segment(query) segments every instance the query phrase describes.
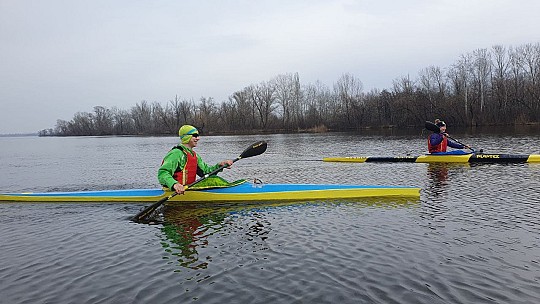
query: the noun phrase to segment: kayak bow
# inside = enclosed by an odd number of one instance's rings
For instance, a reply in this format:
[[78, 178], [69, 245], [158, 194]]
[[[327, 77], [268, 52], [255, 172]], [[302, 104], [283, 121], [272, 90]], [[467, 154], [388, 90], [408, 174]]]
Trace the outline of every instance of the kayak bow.
[[[214, 202], [255, 201], [309, 200], [375, 197], [420, 197], [420, 188], [404, 186], [385, 186], [351, 185], [309, 184], [258, 184], [244, 183], [233, 187], [201, 190], [186, 191], [184, 195], [178, 195], [170, 199], [171, 202]], [[132, 190], [115, 190], [93, 191], [67, 192], [23, 193], [10, 193], [0, 194], [0, 201], [31, 202], [153, 202], [171, 194], [171, 192], [160, 189], [134, 189]]]

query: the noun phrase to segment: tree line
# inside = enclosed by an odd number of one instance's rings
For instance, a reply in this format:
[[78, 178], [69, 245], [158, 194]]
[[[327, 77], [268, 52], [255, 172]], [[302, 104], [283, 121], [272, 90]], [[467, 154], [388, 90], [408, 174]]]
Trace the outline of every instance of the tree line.
[[415, 79], [405, 76], [395, 79], [391, 88], [364, 92], [361, 80], [351, 74], [344, 74], [330, 87], [320, 82], [302, 84], [298, 73], [282, 74], [268, 81], [250, 85], [230, 95], [228, 100], [217, 103], [212, 97], [202, 97], [198, 100], [174, 98], [166, 103], [141, 101], [129, 109], [109, 108], [95, 105], [93, 113], [77, 112], [71, 121], [59, 120], [54, 128], [41, 130], [39, 136], [129, 135], [174, 135], [182, 124], [193, 124], [206, 133], [235, 133], [323, 131], [357, 130], [368, 127], [405, 127], [423, 125], [423, 121], [441, 118], [455, 126], [507, 125], [538, 123], [540, 116], [540, 43], [530, 43], [515, 47], [494, 46], [490, 49], [479, 49], [461, 56], [455, 63], [446, 68], [430, 66], [421, 70]]

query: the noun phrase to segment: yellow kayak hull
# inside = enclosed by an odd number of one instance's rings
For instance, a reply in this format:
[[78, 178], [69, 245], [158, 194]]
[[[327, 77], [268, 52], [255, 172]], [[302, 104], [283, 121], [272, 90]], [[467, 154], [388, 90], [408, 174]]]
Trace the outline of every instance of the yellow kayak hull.
[[524, 155], [502, 154], [482, 154], [446, 155], [442, 154], [440, 155], [430, 155], [412, 156], [390, 157], [327, 157], [323, 158], [323, 161], [328, 162], [353, 162], [357, 163], [370, 162], [403, 162], [426, 163], [540, 163], [540, 155], [536, 154]]
[[[297, 201], [314, 200], [386, 197], [420, 197], [420, 188], [404, 186], [377, 186], [355, 185], [305, 184], [255, 184], [245, 183], [237, 186], [225, 188], [186, 191], [184, 195], [177, 195], [171, 198], [169, 202], [223, 202], [276, 201], [293, 200]], [[0, 194], [0, 201], [23, 202], [156, 202], [172, 193], [161, 189], [134, 189], [132, 190], [114, 190], [67, 192], [25, 193], [14, 193]]]

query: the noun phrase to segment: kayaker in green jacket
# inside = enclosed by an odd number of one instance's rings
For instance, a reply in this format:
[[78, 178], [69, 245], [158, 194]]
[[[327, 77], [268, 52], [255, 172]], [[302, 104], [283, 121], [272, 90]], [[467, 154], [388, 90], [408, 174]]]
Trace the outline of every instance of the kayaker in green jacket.
[[194, 182], [198, 176], [202, 176], [215, 170], [222, 166], [227, 165], [227, 168], [231, 168], [233, 160], [226, 160], [212, 166], [205, 163], [196, 153], [193, 149], [197, 146], [199, 139], [199, 133], [196, 128], [190, 125], [183, 125], [179, 130], [179, 135], [182, 142], [169, 151], [164, 158], [161, 166], [158, 170], [158, 179], [160, 184], [182, 195], [185, 190], [184, 186]]

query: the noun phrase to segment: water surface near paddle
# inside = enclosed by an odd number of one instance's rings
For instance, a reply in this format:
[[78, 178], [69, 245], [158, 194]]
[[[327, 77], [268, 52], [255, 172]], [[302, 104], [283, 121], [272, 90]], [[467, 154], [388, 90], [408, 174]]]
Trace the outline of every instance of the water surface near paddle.
[[[267, 183], [326, 183], [417, 186], [422, 188], [420, 199], [368, 199], [306, 202], [187, 205], [168, 206], [162, 210], [163, 225], [135, 224], [128, 219], [149, 204], [89, 203], [0, 203], [1, 250], [0, 255], [0, 295], [2, 303], [536, 303], [540, 301], [540, 164], [433, 165], [410, 163], [323, 163], [322, 156], [390, 156], [419, 155], [425, 151], [425, 133], [406, 135], [312, 134], [202, 137], [197, 150], [209, 164], [236, 157], [254, 141], [268, 140], [268, 151], [262, 155], [238, 161], [221, 175], [227, 179], [258, 178]], [[155, 174], [164, 154], [177, 142], [177, 138], [104, 137], [48, 138], [17, 137], [0, 139], [0, 192], [102, 190], [158, 187]], [[481, 135], [451, 134], [455, 138], [491, 153], [540, 154], [539, 135]]]

